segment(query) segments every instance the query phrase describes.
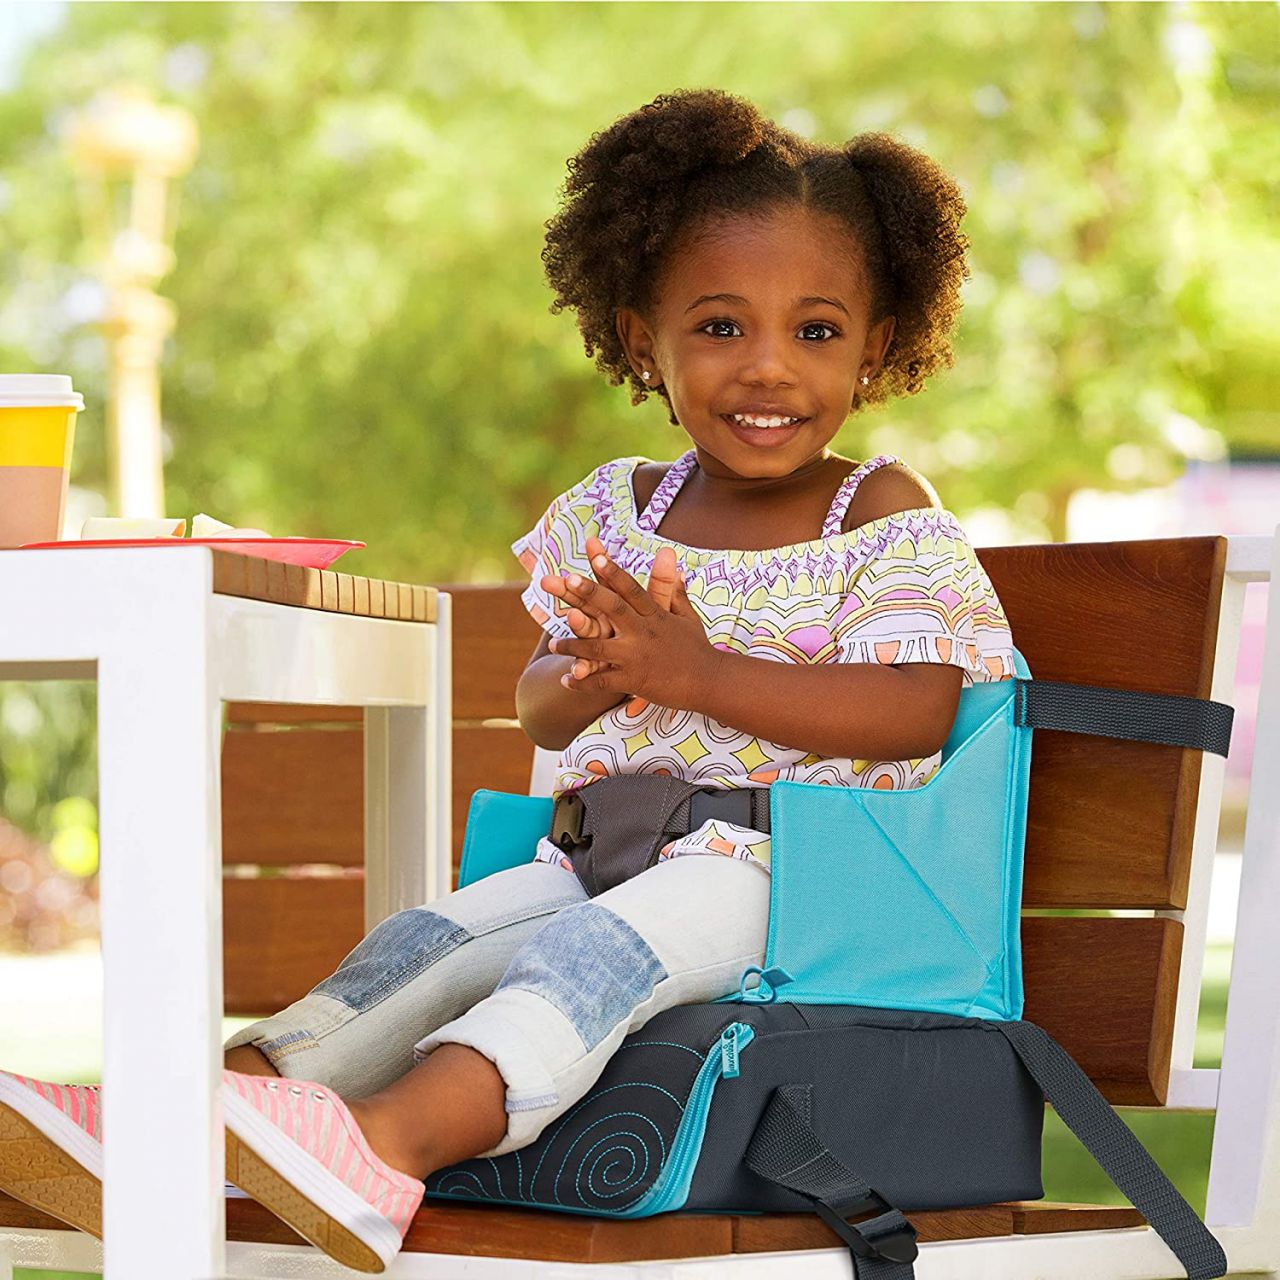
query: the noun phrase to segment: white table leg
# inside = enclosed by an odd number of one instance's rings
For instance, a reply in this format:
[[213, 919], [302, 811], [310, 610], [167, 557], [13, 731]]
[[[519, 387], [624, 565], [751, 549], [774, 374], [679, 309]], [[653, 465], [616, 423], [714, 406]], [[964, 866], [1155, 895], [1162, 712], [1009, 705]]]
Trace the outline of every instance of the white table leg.
[[203, 1280], [225, 1274], [225, 1243], [220, 1093], [222, 984], [219, 703], [209, 652], [207, 587], [195, 574], [175, 575], [156, 626], [141, 625], [104, 651], [99, 660], [99, 735], [102, 866], [100, 882], [104, 975], [104, 1267], [106, 1280]]
[[452, 700], [451, 696], [450, 597], [443, 593], [439, 598], [438, 622], [418, 627], [426, 656], [429, 689], [426, 706], [369, 706], [365, 708], [365, 932], [394, 912], [424, 904], [451, 889], [450, 840]]
[[429, 808], [430, 726], [427, 707], [366, 707], [365, 712], [365, 932], [394, 912], [421, 904], [433, 897], [428, 851], [432, 815]]
[[431, 657], [430, 674], [432, 699], [428, 707], [431, 757], [427, 774], [428, 812], [427, 882], [431, 897], [446, 896], [453, 888], [452, 847], [452, 739], [453, 717], [452, 690], [452, 601], [449, 593], [441, 592], [437, 594], [437, 623], [428, 630]]

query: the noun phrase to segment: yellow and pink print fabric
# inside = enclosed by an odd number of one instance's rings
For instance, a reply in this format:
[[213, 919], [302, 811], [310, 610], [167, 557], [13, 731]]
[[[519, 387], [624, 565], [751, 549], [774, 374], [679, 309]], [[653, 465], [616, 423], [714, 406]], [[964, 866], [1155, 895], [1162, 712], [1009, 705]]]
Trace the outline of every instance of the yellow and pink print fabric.
[[[572, 636], [561, 601], [538, 584], [543, 574], [592, 573], [584, 550], [587, 536], [599, 536], [612, 559], [641, 582], [647, 582], [658, 547], [673, 547], [692, 603], [715, 646], [769, 661], [788, 663], [874, 662], [879, 663], [938, 662], [961, 667], [965, 685], [1013, 677], [1013, 638], [997, 595], [956, 517], [944, 508], [922, 508], [891, 515], [844, 532], [839, 529], [856, 486], [874, 469], [896, 459], [884, 454], [860, 465], [843, 483], [825, 519], [820, 539], [764, 550], [717, 550], [690, 547], [661, 537], [656, 528], [697, 459], [691, 449], [671, 467], [644, 512], [636, 513], [631, 478], [642, 457], [620, 458], [602, 465], [554, 500], [538, 523], [511, 546], [531, 580], [521, 596], [532, 617], [552, 636]], [[825, 757], [761, 739], [694, 712], [631, 698], [610, 709], [582, 730], [557, 758], [553, 795], [625, 773], [664, 773], [720, 787], [765, 786], [783, 779], [815, 784], [901, 789], [924, 785], [941, 764], [941, 752], [918, 760], [888, 761]], [[769, 835], [717, 819], [665, 846], [662, 857], [698, 852], [769, 861]], [[541, 861], [567, 861], [549, 839], [541, 840], [535, 856]]]

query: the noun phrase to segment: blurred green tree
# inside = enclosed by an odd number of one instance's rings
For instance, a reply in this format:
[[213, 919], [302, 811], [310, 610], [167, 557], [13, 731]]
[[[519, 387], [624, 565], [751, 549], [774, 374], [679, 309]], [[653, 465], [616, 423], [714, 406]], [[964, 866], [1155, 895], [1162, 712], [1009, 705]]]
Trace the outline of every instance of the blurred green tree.
[[[972, 267], [953, 368], [919, 397], [849, 420], [835, 447], [856, 456], [888, 447], [924, 471], [961, 516], [982, 505], [1008, 509], [1023, 537], [1063, 538], [1067, 498], [1078, 486], [1132, 487], [1168, 479], [1204, 440], [1184, 420], [1280, 439], [1271, 382], [1278, 332], [1260, 297], [1279, 167], [1272, 120], [1280, 93], [1280, 17], [1272, 5], [1056, 5], [389, 5], [69, 5], [66, 24], [33, 49], [0, 110], [5, 216], [0, 252], [0, 356], [8, 366], [67, 369], [101, 406], [103, 359], [62, 133], [71, 114], [103, 86], [129, 79], [194, 111], [203, 131], [197, 166], [184, 184], [176, 270], [166, 285], [180, 312], [163, 373], [170, 511], [200, 511], [284, 533], [361, 537], [371, 545], [343, 562], [350, 571], [424, 581], [518, 578], [507, 544], [534, 522], [549, 498], [605, 459], [623, 454], [674, 457], [687, 443], [654, 400], [635, 410], [593, 370], [569, 314], [552, 318], [538, 252], [570, 154], [619, 115], [676, 86], [716, 85], [747, 96], [788, 126], [830, 142], [884, 127], [934, 155], [966, 191]], [[104, 481], [102, 413], [82, 418], [75, 480], [93, 487]]]

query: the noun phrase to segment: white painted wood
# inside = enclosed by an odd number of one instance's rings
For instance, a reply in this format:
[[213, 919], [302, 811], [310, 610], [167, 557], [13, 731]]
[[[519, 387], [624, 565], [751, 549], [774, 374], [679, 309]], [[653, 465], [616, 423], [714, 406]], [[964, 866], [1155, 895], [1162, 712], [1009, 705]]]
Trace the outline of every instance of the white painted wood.
[[1152, 1109], [1163, 1111], [1211, 1112], [1217, 1107], [1220, 1073], [1217, 1069], [1199, 1068], [1171, 1069], [1167, 1102], [1164, 1107]]
[[[224, 1233], [219, 1060], [222, 998], [218, 691], [211, 642], [212, 557], [204, 547], [164, 554], [124, 550], [0, 553], [0, 597], [7, 605], [0, 641], [0, 679], [8, 662], [93, 658], [98, 672], [101, 939], [104, 968], [104, 1131], [128, 1135], [104, 1146], [105, 1265], [109, 1280], [195, 1280], [222, 1270]], [[152, 1192], [156, 1170], [164, 1169], [167, 1213], [156, 1217]]]
[[[451, 619], [449, 596], [444, 595], [435, 625], [394, 623], [413, 630], [412, 683], [426, 706], [366, 706], [364, 719], [365, 867], [365, 932], [394, 912], [423, 904], [451, 889], [450, 844], [452, 679], [447, 634]], [[404, 658], [387, 653], [380, 660], [398, 662]]]
[[[1163, 1242], [1148, 1228], [932, 1243], [923, 1245], [916, 1266], [918, 1280], [1095, 1280], [1180, 1280], [1185, 1274]], [[572, 1264], [428, 1254], [400, 1254], [383, 1273], [389, 1280], [715, 1280], [728, 1274], [740, 1280], [850, 1280], [850, 1260], [846, 1249], [828, 1249], [628, 1264]], [[303, 1246], [232, 1243], [227, 1246], [227, 1264], [216, 1280], [343, 1280], [353, 1274], [314, 1249]], [[18, 1231], [0, 1228], [0, 1249], [8, 1247], [14, 1266], [99, 1271], [102, 1251], [94, 1239], [77, 1232]], [[1225, 1228], [1216, 1232], [1230, 1260], [1230, 1276], [1277, 1277], [1244, 1230]]]
[[365, 885], [365, 922], [366, 932], [395, 911], [424, 904], [432, 895], [434, 868], [429, 852], [436, 818], [429, 810], [428, 774], [435, 740], [425, 707], [371, 707], [365, 713], [366, 880]]
[[453, 816], [452, 723], [453, 719], [452, 600], [450, 593], [437, 592], [437, 623], [427, 629], [432, 679], [427, 711], [431, 757], [432, 761], [427, 770], [427, 804], [428, 838], [426, 880], [426, 901], [449, 894], [453, 887], [452, 851], [453, 847]]
[[1280, 971], [1280, 761], [1280, 590], [1280, 527], [1272, 545], [1269, 596], [1242, 862], [1236, 933], [1225, 1032], [1219, 1103], [1215, 1124], [1206, 1213], [1210, 1223], [1250, 1226], [1266, 1238], [1270, 1264], [1280, 1270], [1280, 997], [1277, 993], [1277, 975]]
[[229, 701], [297, 702], [317, 705], [426, 706], [430, 691], [429, 652], [425, 640], [433, 625], [333, 613], [223, 595], [213, 596], [215, 649], [222, 665], [222, 696]]
[[1273, 550], [1273, 537], [1269, 535], [1229, 535], [1228, 542], [1226, 573], [1246, 583], [1266, 581], [1270, 579]]
[[[1193, 831], [1187, 905], [1181, 916], [1183, 935], [1170, 1064], [1175, 1073], [1192, 1071], [1206, 946], [1212, 874], [1216, 852], [1226, 765], [1225, 757], [1202, 751], [1195, 825]], [[1246, 586], [1240, 578], [1228, 574], [1223, 584], [1209, 698], [1229, 705], [1234, 702], [1237, 663]], [[1181, 1109], [1172, 1099], [1172, 1082], [1168, 1106]]]
[[79, 1232], [0, 1232], [2, 1265], [104, 1270], [106, 1280], [208, 1280], [226, 1273], [220, 1094], [222, 989], [220, 845], [220, 701], [225, 700], [373, 706], [385, 724], [387, 845], [395, 850], [394, 875], [385, 877], [387, 902], [423, 897], [428, 887], [428, 831], [440, 823], [426, 805], [441, 729], [426, 716], [433, 689], [431, 625], [360, 618], [213, 594], [209, 549], [196, 547], [158, 554], [150, 548], [0, 553], [0, 679], [98, 678], [102, 939], [104, 970], [104, 1130], [126, 1136], [104, 1144], [104, 1247]]
[[44, 1270], [67, 1270], [101, 1274], [103, 1270], [103, 1251], [101, 1243], [90, 1235], [69, 1229], [64, 1231], [16, 1229], [0, 1226], [0, 1256], [8, 1256], [11, 1267]]
[[541, 796], [552, 796], [554, 785], [555, 767], [559, 753], [548, 749], [535, 747], [530, 786], [530, 795]]

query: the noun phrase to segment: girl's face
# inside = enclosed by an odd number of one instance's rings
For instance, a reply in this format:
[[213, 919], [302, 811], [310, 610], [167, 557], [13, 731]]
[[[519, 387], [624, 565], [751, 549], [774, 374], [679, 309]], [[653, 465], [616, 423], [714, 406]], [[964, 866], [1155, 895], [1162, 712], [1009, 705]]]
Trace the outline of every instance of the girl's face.
[[[659, 282], [653, 314], [647, 318], [631, 308], [618, 311], [617, 329], [634, 368], [652, 372], [647, 386], [665, 385], [676, 417], [703, 454], [723, 464], [727, 475], [745, 478], [781, 477], [827, 455], [825, 448], [848, 416], [860, 378], [878, 368], [891, 339], [895, 321], [891, 316], [870, 330], [858, 249], [847, 227], [834, 216], [791, 206], [763, 216], [728, 218], [702, 230], [672, 254]], [[751, 427], [742, 417], [799, 419], [794, 425]]]

